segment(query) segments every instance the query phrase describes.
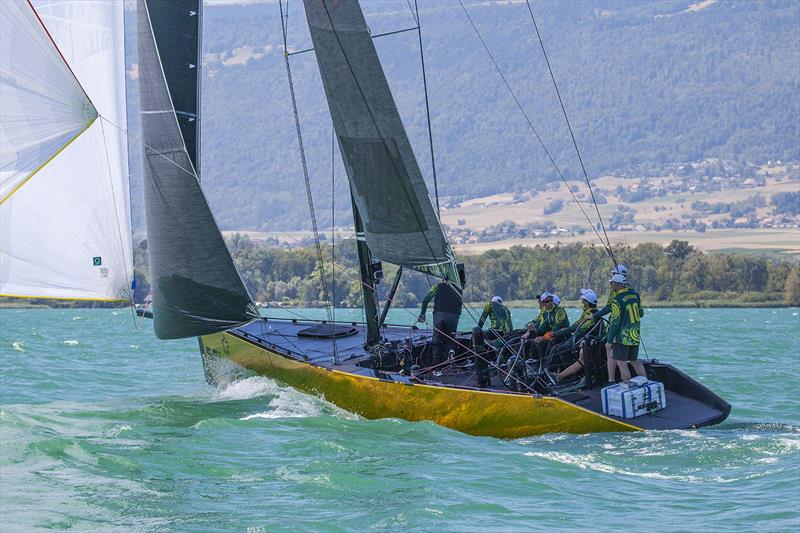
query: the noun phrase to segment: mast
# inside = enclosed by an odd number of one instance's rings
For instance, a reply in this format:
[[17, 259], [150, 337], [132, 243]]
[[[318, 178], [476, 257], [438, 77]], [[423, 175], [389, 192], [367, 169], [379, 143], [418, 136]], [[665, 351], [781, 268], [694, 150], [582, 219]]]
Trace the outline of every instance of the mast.
[[366, 346], [371, 346], [379, 342], [381, 338], [377, 299], [375, 285], [379, 281], [376, 277], [376, 272], [383, 272], [376, 269], [376, 263], [373, 259], [364, 235], [363, 223], [354, 199], [351, 197], [353, 204], [353, 212], [359, 262], [359, 266], [367, 332]]

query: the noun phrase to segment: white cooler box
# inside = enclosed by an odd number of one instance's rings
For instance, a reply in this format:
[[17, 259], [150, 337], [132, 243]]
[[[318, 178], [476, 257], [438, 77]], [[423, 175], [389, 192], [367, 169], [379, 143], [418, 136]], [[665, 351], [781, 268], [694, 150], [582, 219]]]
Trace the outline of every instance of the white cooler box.
[[627, 383], [620, 383], [603, 388], [601, 392], [603, 414], [625, 418], [634, 418], [646, 414], [656, 412], [666, 407], [666, 399], [664, 387], [661, 382], [640, 380], [635, 379]]

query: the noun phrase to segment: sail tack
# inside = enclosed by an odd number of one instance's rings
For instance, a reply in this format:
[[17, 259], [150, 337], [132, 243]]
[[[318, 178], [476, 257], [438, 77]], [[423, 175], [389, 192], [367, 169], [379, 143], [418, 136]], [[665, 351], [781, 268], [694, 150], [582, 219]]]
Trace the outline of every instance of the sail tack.
[[[200, 0], [175, 2], [181, 5], [186, 16], [168, 25], [152, 23], [154, 14], [150, 6], [160, 9], [169, 2], [138, 0], [139, 85], [140, 89], [146, 218], [155, 332], [162, 339], [198, 336], [230, 328], [257, 317], [257, 312], [234, 265], [199, 184], [194, 160], [187, 149], [184, 135], [187, 130], [181, 127], [174, 102], [182, 102], [184, 113], [199, 116], [199, 99], [184, 96], [198, 93], [199, 38], [177, 38], [186, 32], [180, 24], [200, 15]], [[186, 59], [181, 67], [192, 74], [169, 72], [165, 65], [180, 66], [172, 56]], [[199, 154], [199, 146], [195, 141], [195, 154]], [[199, 32], [199, 25], [194, 21], [195, 32]]]
[[374, 257], [394, 264], [439, 274], [448, 269], [439, 267], [452, 263], [452, 254], [437, 217], [382, 68], [361, 8], [357, 0], [304, 0], [306, 15], [329, 107], [357, 210], [363, 221], [366, 241]]
[[10, 296], [104, 300], [129, 300], [133, 271], [128, 186], [123, 9], [122, 3], [112, 0], [87, 2], [35, 1], [14, 0], [0, 2], [2, 25], [0, 33], [0, 265], [0, 294]]

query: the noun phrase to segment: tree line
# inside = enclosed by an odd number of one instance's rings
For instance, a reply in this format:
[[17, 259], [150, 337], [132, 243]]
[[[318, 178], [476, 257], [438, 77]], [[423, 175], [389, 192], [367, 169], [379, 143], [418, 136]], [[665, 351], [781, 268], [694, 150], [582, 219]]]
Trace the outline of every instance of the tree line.
[[[630, 283], [641, 293], [646, 302], [674, 303], [684, 305], [702, 301], [720, 305], [775, 304], [800, 305], [800, 267], [790, 261], [752, 255], [701, 252], [685, 241], [675, 240], [667, 246], [651, 243], [615, 246], [613, 250], [617, 261], [628, 266]], [[601, 296], [605, 294], [612, 261], [602, 246], [578, 244], [518, 246], [503, 250], [492, 250], [479, 254], [462, 254], [458, 259], [464, 261], [467, 273], [465, 301], [482, 302], [496, 294], [508, 301], [533, 299], [544, 290], [554, 292], [569, 300], [578, 300], [581, 288], [594, 288]], [[313, 306], [322, 304], [320, 265], [314, 247], [287, 249], [261, 246], [238, 234], [228, 241], [235, 261], [252, 296], [258, 301], [273, 305], [282, 304]], [[323, 262], [330, 293], [337, 306], [361, 306], [361, 289], [355, 240], [346, 240], [336, 244], [335, 249], [329, 244], [322, 245]], [[435, 280], [419, 273], [405, 271], [393, 305], [405, 307], [417, 306]], [[378, 294], [385, 297], [396, 270], [394, 265], [384, 265], [385, 281], [378, 286]]]
[[[618, 245], [612, 248], [617, 261], [627, 266], [631, 285], [641, 294], [645, 304], [688, 306], [800, 306], [800, 265], [789, 260], [754, 255], [700, 252], [685, 241], [673, 240], [668, 246], [645, 242], [636, 246]], [[542, 291], [555, 292], [568, 301], [578, 301], [581, 288], [593, 288], [601, 299], [605, 297], [612, 261], [602, 246], [577, 244], [518, 246], [502, 250], [491, 250], [478, 254], [462, 254], [457, 258], [465, 263], [467, 274], [465, 301], [483, 302], [499, 294], [508, 302], [532, 301]], [[320, 264], [314, 246], [287, 249], [259, 244], [244, 236], [236, 234], [226, 242], [250, 294], [256, 301], [268, 306], [287, 305], [310, 307], [323, 305]], [[337, 307], [359, 307], [362, 301], [360, 278], [355, 240], [349, 239], [335, 244], [322, 244], [323, 261], [329, 293]], [[436, 279], [406, 269], [392, 305], [399, 307], [417, 307]], [[147, 263], [147, 243], [145, 239], [135, 249], [136, 279], [135, 302], [142, 303], [150, 290], [150, 278]], [[384, 264], [384, 281], [376, 288], [381, 299], [385, 298], [397, 269], [394, 265]], [[86, 306], [85, 302], [60, 302], [52, 300], [27, 300], [28, 303], [63, 307]], [[116, 304], [97, 303], [94, 307], [108, 307]], [[2, 298], [0, 302], [17, 300]]]

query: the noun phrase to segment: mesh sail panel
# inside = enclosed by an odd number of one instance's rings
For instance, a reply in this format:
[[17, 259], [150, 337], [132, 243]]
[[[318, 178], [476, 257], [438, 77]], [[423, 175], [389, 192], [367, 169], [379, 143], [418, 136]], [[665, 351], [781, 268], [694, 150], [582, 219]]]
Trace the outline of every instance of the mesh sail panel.
[[304, 0], [307, 19], [330, 111], [353, 195], [364, 224], [366, 241], [373, 255], [382, 260], [414, 269], [435, 272], [442, 270], [432, 266], [451, 262], [452, 255], [436, 214], [400, 117], [359, 4], [354, 0]]
[[0, 2], [0, 106], [0, 295], [68, 299], [129, 300], [133, 266], [130, 225], [125, 98], [123, 4], [114, 0], [80, 2], [12, 0]]
[[[146, 217], [150, 270], [152, 282], [155, 335], [163, 339], [197, 336], [224, 330], [255, 318], [258, 314], [235, 267], [200, 187], [191, 158], [185, 147], [171, 97], [172, 86], [168, 86], [156, 42], [172, 42], [168, 38], [155, 34], [148, 8], [157, 1], [138, 0], [139, 85], [140, 89]], [[166, 24], [159, 31], [183, 31]], [[195, 90], [190, 86], [179, 85], [175, 91]], [[172, 48], [162, 49], [164, 55], [172, 54]]]

